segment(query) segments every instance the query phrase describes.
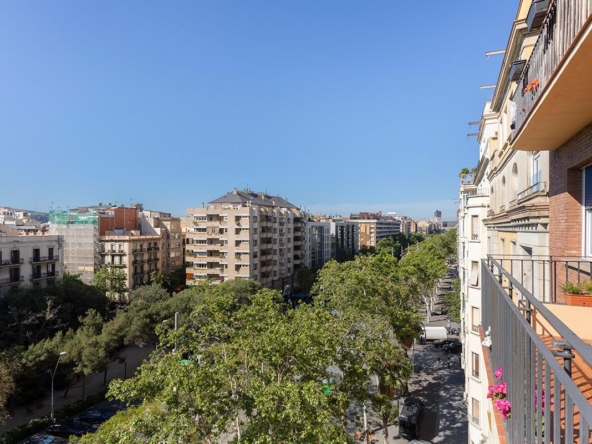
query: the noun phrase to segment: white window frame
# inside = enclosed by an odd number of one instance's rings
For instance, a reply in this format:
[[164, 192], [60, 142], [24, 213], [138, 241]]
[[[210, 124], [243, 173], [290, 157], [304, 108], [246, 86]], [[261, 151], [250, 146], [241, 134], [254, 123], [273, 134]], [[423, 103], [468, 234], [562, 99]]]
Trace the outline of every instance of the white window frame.
[[477, 261], [471, 261], [471, 268], [470, 285], [475, 287], [479, 285], [479, 262]]

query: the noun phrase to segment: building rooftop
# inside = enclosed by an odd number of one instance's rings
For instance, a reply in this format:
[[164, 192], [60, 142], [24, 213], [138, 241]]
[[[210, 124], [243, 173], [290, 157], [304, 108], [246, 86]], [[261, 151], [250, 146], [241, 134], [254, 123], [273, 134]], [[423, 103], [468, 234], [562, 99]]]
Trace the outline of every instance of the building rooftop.
[[298, 208], [287, 200], [279, 196], [275, 196], [260, 192], [255, 192], [246, 189], [239, 192], [236, 188], [232, 191], [227, 193], [221, 197], [209, 202], [211, 204], [220, 204], [225, 203], [249, 205], [264, 206], [286, 208]]

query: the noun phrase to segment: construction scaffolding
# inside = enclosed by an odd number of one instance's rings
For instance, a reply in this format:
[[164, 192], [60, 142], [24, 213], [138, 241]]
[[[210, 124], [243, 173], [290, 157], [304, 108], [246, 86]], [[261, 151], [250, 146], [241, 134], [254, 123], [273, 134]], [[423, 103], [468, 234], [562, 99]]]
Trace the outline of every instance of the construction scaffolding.
[[80, 275], [83, 282], [90, 284], [94, 275], [100, 268], [99, 241], [99, 212], [92, 209], [84, 210], [78, 210], [74, 211], [50, 211], [49, 215], [50, 227], [50, 234], [63, 236], [64, 242], [64, 268], [65, 272]]

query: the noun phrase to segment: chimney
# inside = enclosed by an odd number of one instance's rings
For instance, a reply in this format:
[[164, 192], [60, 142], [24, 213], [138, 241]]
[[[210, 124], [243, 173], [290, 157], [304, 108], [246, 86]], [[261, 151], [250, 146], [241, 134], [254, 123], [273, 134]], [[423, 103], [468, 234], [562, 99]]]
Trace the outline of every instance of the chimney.
[[232, 194], [236, 195], [237, 193], [237, 188], [233, 188]]

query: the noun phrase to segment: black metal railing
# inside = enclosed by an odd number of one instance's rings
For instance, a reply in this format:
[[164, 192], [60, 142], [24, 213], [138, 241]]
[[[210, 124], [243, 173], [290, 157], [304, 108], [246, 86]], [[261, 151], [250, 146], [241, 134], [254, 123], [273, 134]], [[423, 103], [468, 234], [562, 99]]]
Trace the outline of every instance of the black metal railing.
[[579, 443], [590, 442], [590, 426], [592, 422], [592, 406], [584, 393], [590, 389], [590, 383], [577, 385], [571, 377], [572, 363], [583, 370], [592, 368], [592, 347], [586, 343], [558, 318], [493, 257], [489, 256], [481, 262], [482, 283], [482, 329], [490, 334], [491, 343], [489, 349], [491, 372], [500, 367], [503, 369], [503, 380], [507, 385], [507, 398], [512, 404], [511, 417], [503, 421], [507, 440], [514, 443], [552, 442]]
[[0, 266], [21, 265], [22, 264], [24, 264], [24, 259], [15, 259], [17, 260], [7, 259], [9, 260], [4, 260], [0, 262]]
[[548, 13], [541, 28], [538, 39], [520, 78], [514, 99], [517, 111], [516, 118], [515, 132], [519, 130], [536, 101], [558, 67], [592, 12], [592, 3], [588, 0], [552, 0]]
[[567, 282], [576, 283], [592, 279], [592, 265], [591, 258], [575, 256], [571, 257], [566, 257], [526, 255], [490, 255], [490, 257], [500, 263], [501, 267], [508, 271], [517, 281], [539, 300], [543, 302], [556, 303], [563, 301], [563, 287]]
[[0, 279], [0, 285], [5, 284], [17, 284], [23, 282], [24, 282], [24, 276], [19, 276], [15, 277], [11, 277], [5, 278]]

